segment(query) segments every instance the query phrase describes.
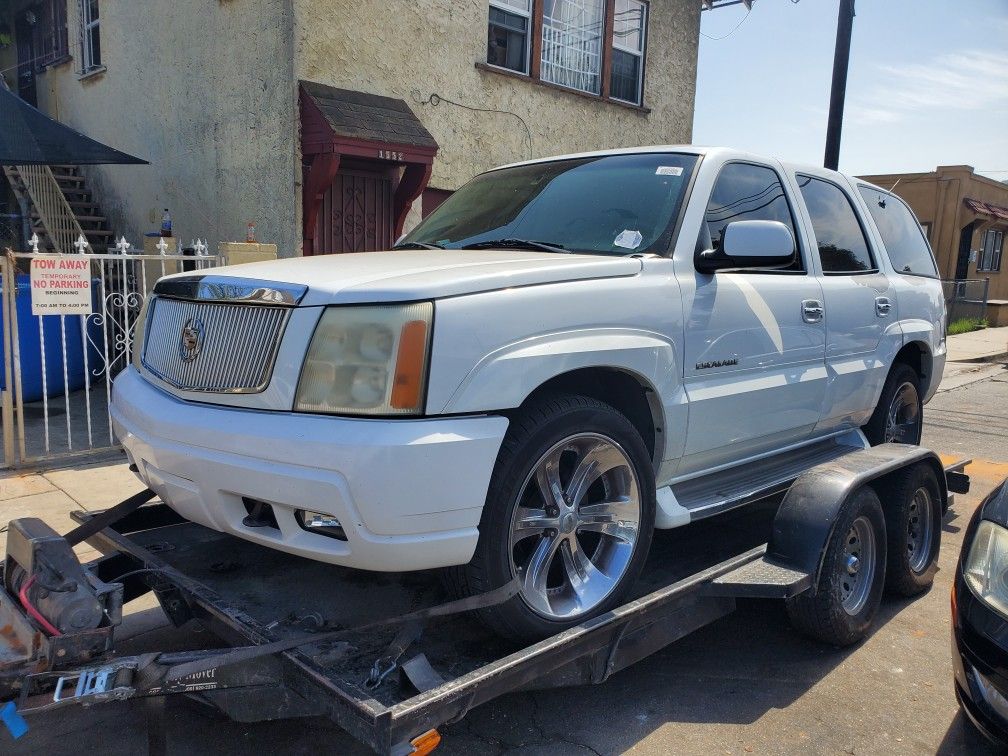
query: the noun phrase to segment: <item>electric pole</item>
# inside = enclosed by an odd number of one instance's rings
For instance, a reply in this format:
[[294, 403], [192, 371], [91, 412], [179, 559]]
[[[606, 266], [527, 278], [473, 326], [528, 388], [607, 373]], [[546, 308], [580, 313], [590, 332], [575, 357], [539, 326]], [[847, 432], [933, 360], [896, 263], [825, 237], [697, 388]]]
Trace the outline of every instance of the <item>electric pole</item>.
[[849, 59], [854, 13], [854, 0], [840, 0], [828, 120], [824, 164], [827, 169], [838, 170], [838, 165]]

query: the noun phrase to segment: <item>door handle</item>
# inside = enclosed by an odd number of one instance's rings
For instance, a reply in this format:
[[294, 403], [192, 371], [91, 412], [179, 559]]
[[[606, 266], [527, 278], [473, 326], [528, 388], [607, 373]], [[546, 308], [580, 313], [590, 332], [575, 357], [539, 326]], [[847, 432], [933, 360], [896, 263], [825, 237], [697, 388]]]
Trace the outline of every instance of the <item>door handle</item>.
[[808, 323], [813, 323], [821, 321], [824, 315], [824, 309], [821, 301], [813, 299], [807, 299], [802, 301], [802, 316], [804, 321]]
[[891, 310], [891, 301], [886, 297], [880, 297], [875, 298], [875, 303], [876, 313], [878, 317], [887, 317]]

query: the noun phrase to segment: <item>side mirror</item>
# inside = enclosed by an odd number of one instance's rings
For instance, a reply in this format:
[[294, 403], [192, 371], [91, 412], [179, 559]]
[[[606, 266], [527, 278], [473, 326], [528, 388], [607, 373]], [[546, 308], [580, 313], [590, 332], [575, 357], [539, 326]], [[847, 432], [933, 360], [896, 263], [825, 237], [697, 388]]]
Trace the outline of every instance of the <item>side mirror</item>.
[[730, 223], [725, 227], [722, 236], [721, 251], [706, 250], [698, 254], [695, 261], [697, 270], [706, 273], [712, 273], [722, 269], [769, 268], [785, 267], [794, 260], [796, 246], [791, 230], [780, 221], [744, 220]]

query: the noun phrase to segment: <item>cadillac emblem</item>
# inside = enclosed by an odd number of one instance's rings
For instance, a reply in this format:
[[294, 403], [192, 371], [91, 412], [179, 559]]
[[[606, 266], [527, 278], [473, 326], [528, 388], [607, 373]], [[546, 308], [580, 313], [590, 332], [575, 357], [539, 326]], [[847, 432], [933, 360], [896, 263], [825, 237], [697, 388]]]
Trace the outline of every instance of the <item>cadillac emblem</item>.
[[192, 362], [198, 355], [201, 349], [204, 335], [204, 327], [202, 321], [198, 318], [191, 318], [184, 324], [181, 334], [180, 345], [181, 355], [184, 362]]

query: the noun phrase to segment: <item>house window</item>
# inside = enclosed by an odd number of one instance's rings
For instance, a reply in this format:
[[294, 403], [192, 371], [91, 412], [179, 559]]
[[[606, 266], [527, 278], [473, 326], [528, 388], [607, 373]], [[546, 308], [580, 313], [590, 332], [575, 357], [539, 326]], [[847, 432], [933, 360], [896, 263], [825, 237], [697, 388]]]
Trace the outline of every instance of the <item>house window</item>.
[[25, 21], [31, 30], [33, 48], [35, 52], [34, 69], [39, 72], [49, 66], [69, 58], [66, 16], [66, 0], [44, 0], [44, 2], [29, 7], [24, 13]]
[[80, 0], [81, 18], [81, 35], [82, 69], [84, 73], [102, 66], [100, 35], [99, 4], [97, 0]]
[[998, 231], [991, 229], [985, 232], [982, 248], [978, 257], [977, 266], [977, 272], [999, 272], [1000, 270], [1003, 242], [1003, 231]]
[[489, 64], [505, 68], [525, 74], [529, 74], [529, 29], [531, 21], [531, 0], [491, 0], [489, 10], [487, 58]]
[[610, 97], [640, 105], [643, 73], [644, 46], [647, 17], [647, 5], [637, 0], [616, 0], [613, 25]]
[[536, 81], [634, 105], [641, 105], [643, 98], [643, 80], [649, 5], [643, 0], [489, 0], [487, 64], [526, 75]]

